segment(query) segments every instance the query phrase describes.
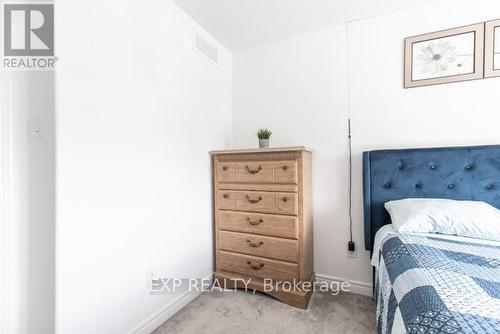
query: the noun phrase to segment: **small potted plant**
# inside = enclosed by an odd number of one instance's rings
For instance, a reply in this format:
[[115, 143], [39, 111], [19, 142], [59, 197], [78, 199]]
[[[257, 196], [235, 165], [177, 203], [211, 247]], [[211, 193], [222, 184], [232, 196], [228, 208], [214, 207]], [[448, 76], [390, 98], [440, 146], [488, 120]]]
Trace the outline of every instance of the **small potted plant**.
[[259, 148], [268, 148], [269, 146], [269, 140], [272, 134], [272, 131], [266, 128], [262, 128], [258, 130], [257, 135], [257, 136], [259, 140]]

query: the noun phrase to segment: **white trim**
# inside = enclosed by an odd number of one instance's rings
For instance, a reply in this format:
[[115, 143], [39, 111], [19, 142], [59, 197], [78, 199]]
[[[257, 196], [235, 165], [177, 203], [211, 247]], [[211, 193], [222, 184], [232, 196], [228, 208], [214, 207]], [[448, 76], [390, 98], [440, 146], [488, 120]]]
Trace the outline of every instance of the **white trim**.
[[350, 282], [350, 293], [362, 295], [372, 297], [373, 295], [372, 290], [373, 292], [373, 285], [369, 283], [363, 282], [344, 279], [344, 278], [328, 276], [329, 275], [316, 274], [316, 282], [323, 282], [329, 283], [336, 282], [334, 283]]
[[29, 186], [29, 139], [26, 135], [27, 117], [27, 111], [21, 102], [24, 97], [21, 83], [26, 83], [25, 79], [16, 75], [9, 71], [2, 73], [0, 86], [3, 101], [0, 107], [2, 115], [2, 127], [1, 150], [3, 160], [2, 171], [0, 176], [2, 197], [1, 207], [1, 237], [2, 247], [1, 252], [2, 272], [1, 303], [2, 323], [0, 327], [2, 334], [28, 333], [30, 324], [29, 319], [29, 300], [30, 296], [29, 287]]
[[[186, 291], [175, 299], [166, 305], [149, 317], [142, 322], [135, 328], [128, 332], [128, 334], [149, 334], [159, 327], [166, 321], [186, 306], [197, 297], [202, 293], [199, 291]], [[209, 274], [204, 280], [210, 280], [213, 278], [213, 274]]]
[[2, 162], [0, 166], [0, 251], [0, 333], [4, 334], [9, 332], [11, 326], [12, 318], [10, 308], [10, 292], [9, 282], [10, 278], [9, 271], [9, 206], [8, 197], [9, 191], [9, 157], [8, 153], [9, 143], [9, 131], [8, 84], [7, 75], [0, 77], [0, 100], [4, 102], [0, 106], [0, 161]]

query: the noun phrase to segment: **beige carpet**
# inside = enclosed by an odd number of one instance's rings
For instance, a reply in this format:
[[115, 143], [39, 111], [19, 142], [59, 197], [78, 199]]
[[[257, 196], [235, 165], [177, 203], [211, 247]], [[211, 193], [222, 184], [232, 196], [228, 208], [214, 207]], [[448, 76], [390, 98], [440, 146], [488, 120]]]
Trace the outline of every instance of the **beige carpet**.
[[201, 295], [157, 329], [153, 334], [179, 334], [226, 333], [230, 334], [247, 333], [257, 334], [276, 333], [296, 334], [311, 333], [375, 333], [375, 315], [374, 304], [371, 298], [352, 294], [341, 294], [336, 296], [326, 293], [314, 293], [308, 310], [304, 310], [293, 308], [265, 295], [259, 293], [253, 294], [249, 292], [239, 291], [237, 292], [217, 292], [205, 293]]

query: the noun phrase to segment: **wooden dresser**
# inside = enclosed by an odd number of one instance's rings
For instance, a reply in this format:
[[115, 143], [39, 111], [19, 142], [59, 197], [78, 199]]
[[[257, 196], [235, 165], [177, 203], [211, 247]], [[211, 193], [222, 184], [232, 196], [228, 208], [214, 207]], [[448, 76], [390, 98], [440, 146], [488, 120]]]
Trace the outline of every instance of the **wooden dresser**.
[[215, 151], [211, 152], [213, 165], [214, 181], [214, 207], [216, 239], [216, 270], [214, 278], [218, 284], [227, 288], [245, 288], [245, 282], [249, 289], [255, 289], [268, 294], [292, 306], [303, 308], [307, 308], [311, 294], [310, 286], [314, 280], [313, 259], [313, 251], [311, 171], [311, 152], [303, 147]]

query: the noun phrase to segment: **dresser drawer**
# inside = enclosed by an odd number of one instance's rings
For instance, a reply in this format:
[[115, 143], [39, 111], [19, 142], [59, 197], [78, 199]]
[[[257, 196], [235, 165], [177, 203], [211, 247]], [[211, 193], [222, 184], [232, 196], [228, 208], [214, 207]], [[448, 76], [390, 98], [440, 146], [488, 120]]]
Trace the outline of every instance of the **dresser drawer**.
[[219, 266], [220, 270], [244, 275], [262, 279], [271, 279], [275, 281], [291, 281], [298, 278], [298, 265], [281, 261], [262, 258], [223, 251], [219, 251]]
[[275, 193], [271, 192], [235, 192], [235, 209], [241, 211], [264, 212], [274, 212], [275, 208], [274, 201]]
[[281, 216], [266, 214], [251, 214], [236, 212], [222, 211], [218, 211], [218, 223], [219, 229], [240, 232], [241, 232], [287, 238], [296, 239], [298, 238], [297, 227], [298, 222], [297, 217]]
[[297, 161], [286, 161], [268, 162], [249, 162], [229, 163], [219, 162], [215, 164], [215, 171], [217, 182], [222, 183], [273, 183], [294, 184], [298, 183]]
[[298, 206], [298, 195], [295, 193], [275, 193], [275, 213], [284, 214], [289, 214], [296, 215], [298, 214], [297, 210]]
[[244, 183], [270, 183], [274, 182], [274, 164], [270, 162], [245, 162], [243, 163], [235, 163], [235, 174], [234, 181]]
[[273, 213], [293, 215], [297, 215], [298, 211], [298, 195], [295, 193], [283, 193], [251, 191], [233, 191], [219, 190], [217, 194], [219, 205], [218, 209], [254, 212]]
[[235, 202], [236, 197], [236, 193], [235, 192], [225, 191], [218, 191], [217, 194], [218, 205], [219, 209], [228, 210], [234, 210], [236, 201]]
[[276, 162], [274, 165], [274, 174], [275, 178], [274, 179], [276, 183], [291, 183], [296, 184], [298, 180], [297, 165], [297, 161], [285, 161], [281, 162]]
[[219, 249], [222, 250], [235, 252], [258, 256], [291, 262], [298, 262], [298, 245], [296, 240], [283, 239], [274, 237], [267, 237], [256, 235], [223, 231], [219, 231]]
[[215, 165], [215, 173], [217, 182], [222, 182], [227, 183], [234, 182], [234, 164], [232, 163], [219, 163]]

